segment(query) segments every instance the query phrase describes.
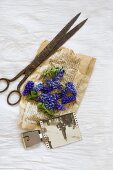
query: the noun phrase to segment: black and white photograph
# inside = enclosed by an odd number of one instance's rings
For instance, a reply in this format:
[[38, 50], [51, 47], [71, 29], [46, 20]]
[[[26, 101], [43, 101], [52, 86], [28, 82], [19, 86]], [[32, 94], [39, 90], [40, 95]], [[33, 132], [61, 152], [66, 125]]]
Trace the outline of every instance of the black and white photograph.
[[41, 120], [41, 125], [43, 132], [43, 133], [45, 136], [48, 142], [49, 148], [52, 148], [65, 145], [66, 144], [74, 142], [81, 140], [81, 134], [79, 129], [78, 124], [76, 117], [73, 113], [70, 113], [68, 114], [54, 118], [43, 121], [43, 123]]

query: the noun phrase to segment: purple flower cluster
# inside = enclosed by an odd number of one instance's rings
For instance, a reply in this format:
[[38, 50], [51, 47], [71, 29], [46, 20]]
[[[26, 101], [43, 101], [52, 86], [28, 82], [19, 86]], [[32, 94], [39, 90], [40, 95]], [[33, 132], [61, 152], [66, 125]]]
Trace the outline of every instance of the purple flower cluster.
[[40, 84], [36, 85], [35, 90], [38, 91], [42, 91], [44, 93], [49, 93], [54, 90], [57, 89], [61, 89], [62, 88], [62, 84], [58, 81], [54, 81], [50, 79], [47, 79], [46, 81], [46, 85], [43, 84], [45, 83], [38, 83]]
[[[76, 100], [77, 92], [75, 87], [72, 82], [68, 82], [64, 85], [61, 84], [59, 80], [63, 77], [64, 73], [64, 71], [62, 67], [57, 73], [52, 79], [47, 79], [46, 78], [45, 83], [41, 83], [37, 84], [34, 88], [34, 82], [30, 81], [26, 84], [25, 88], [22, 94], [24, 95], [22, 96], [27, 96], [28, 94], [32, 95], [33, 94], [32, 98], [36, 101], [39, 102], [43, 103], [45, 107], [49, 110], [65, 110], [65, 106], [64, 105], [71, 102]], [[34, 93], [30, 92], [33, 91], [34, 91]]]
[[65, 110], [65, 108], [62, 104], [58, 102], [57, 95], [56, 94], [52, 94], [48, 93], [49, 94], [42, 94], [39, 96], [38, 97], [38, 101], [44, 103], [45, 107], [48, 109], [54, 109], [61, 110]]
[[64, 75], [65, 72], [63, 68], [61, 68], [58, 72], [53, 78], [53, 81], [57, 81], [61, 79]]
[[57, 101], [55, 108], [55, 109], [60, 110], [66, 110], [66, 109], [63, 104], [62, 104], [58, 102]]
[[34, 82], [32, 81], [28, 81], [26, 85], [25, 86], [24, 90], [22, 94], [24, 96], [28, 95], [31, 90], [33, 90], [34, 86]]
[[77, 91], [76, 91], [75, 87], [72, 82], [68, 82], [67, 84], [66, 82], [66, 91], [68, 91], [72, 93], [73, 95], [77, 95]]
[[66, 82], [65, 89], [62, 90], [62, 104], [66, 104], [76, 100], [77, 92], [75, 88], [75, 87], [72, 82], [68, 82], [67, 84]]
[[62, 94], [60, 93], [54, 93], [55, 96], [57, 100], [61, 99], [62, 98]]
[[39, 101], [43, 103], [44, 103], [45, 107], [48, 109], [55, 109], [55, 105], [57, 101], [56, 97], [52, 94], [48, 93], [49, 94], [41, 94], [38, 98]]
[[45, 83], [41, 83], [37, 84], [35, 88], [37, 92], [38, 91], [43, 90], [44, 84]]
[[76, 96], [66, 96], [62, 98], [62, 104], [66, 104], [76, 100]]
[[54, 89], [61, 89], [62, 85], [58, 80], [46, 80], [47, 86], [53, 90]]

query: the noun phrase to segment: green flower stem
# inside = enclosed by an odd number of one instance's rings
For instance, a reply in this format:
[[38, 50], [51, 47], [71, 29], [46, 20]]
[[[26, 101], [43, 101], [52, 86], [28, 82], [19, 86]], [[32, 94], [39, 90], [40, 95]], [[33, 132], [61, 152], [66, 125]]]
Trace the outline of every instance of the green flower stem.
[[37, 107], [38, 105], [38, 109], [42, 110], [43, 112], [48, 114], [49, 116], [53, 116], [54, 115], [54, 111], [52, 110], [48, 110], [43, 103], [39, 102], [41, 103], [38, 103]]
[[44, 77], [48, 76], [46, 77], [51, 77], [55, 76], [58, 72], [60, 68], [58, 67], [53, 66], [53, 67], [47, 69], [43, 72], [42, 76]]

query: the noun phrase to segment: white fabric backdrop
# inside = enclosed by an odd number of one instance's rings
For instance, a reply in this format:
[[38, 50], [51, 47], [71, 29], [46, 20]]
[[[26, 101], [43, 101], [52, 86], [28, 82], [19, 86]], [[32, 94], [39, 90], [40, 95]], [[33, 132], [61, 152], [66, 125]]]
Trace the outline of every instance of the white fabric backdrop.
[[[50, 39], [76, 14], [81, 11], [82, 13], [80, 21], [88, 17], [89, 19], [87, 23], [65, 46], [72, 48], [77, 52], [93, 56], [97, 58], [96, 66], [94, 71], [85, 96], [78, 112], [78, 119], [80, 128], [82, 132], [83, 140], [77, 143], [75, 143], [53, 150], [47, 150], [43, 144], [38, 148], [26, 151], [23, 147], [20, 138], [20, 130], [17, 125], [17, 121], [19, 113], [19, 106], [13, 107], [7, 105], [6, 100], [7, 92], [1, 95], [0, 96], [0, 169], [15, 170], [71, 170], [113, 170], [113, 55], [113, 0], [52, 0], [41, 0], [43, 1], [35, 0], [0, 0], [0, 77], [12, 77], [28, 64], [32, 60], [41, 41], [45, 39]], [[8, 92], [15, 86], [13, 85]]]

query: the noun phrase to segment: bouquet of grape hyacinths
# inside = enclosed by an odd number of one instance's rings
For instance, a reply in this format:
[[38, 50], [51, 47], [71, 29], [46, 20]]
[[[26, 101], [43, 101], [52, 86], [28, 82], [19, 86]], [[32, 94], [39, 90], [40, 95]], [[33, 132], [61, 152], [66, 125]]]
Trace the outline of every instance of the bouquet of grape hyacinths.
[[23, 97], [24, 95], [28, 101], [36, 103], [39, 110], [43, 111], [43, 113], [49, 116], [54, 116], [55, 113], [62, 110], [66, 110], [66, 104], [71, 102], [75, 102], [76, 100], [77, 92], [75, 87], [73, 83], [71, 82], [67, 82], [64, 84], [61, 83], [61, 79], [63, 78], [64, 74], [66, 74], [64, 69], [62, 68], [53, 66], [51, 68], [44, 70], [41, 76], [42, 76], [42, 82], [35, 85], [33, 81], [28, 81], [22, 93]]

